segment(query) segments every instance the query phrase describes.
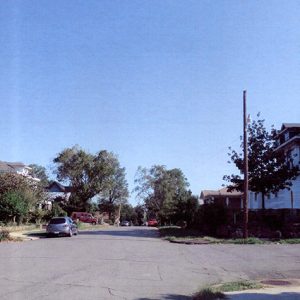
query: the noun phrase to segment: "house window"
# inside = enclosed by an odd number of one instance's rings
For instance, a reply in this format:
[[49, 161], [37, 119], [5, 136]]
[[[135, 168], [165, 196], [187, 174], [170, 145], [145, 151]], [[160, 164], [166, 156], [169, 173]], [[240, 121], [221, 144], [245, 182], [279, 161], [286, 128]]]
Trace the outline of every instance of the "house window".
[[289, 132], [286, 132], [284, 135], [284, 140], [287, 141], [289, 140]]

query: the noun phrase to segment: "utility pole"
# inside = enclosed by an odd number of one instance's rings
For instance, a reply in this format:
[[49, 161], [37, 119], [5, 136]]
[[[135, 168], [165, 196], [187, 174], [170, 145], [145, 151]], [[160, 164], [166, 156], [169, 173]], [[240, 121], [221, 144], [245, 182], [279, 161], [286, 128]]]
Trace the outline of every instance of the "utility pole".
[[248, 238], [248, 151], [247, 130], [247, 123], [248, 125], [247, 119], [247, 115], [246, 108], [247, 110], [246, 103], [246, 90], [244, 90], [243, 93], [243, 117], [244, 123], [243, 121], [244, 129], [243, 139], [244, 151], [244, 183], [243, 212], [244, 221], [243, 224], [243, 238], [246, 239]]

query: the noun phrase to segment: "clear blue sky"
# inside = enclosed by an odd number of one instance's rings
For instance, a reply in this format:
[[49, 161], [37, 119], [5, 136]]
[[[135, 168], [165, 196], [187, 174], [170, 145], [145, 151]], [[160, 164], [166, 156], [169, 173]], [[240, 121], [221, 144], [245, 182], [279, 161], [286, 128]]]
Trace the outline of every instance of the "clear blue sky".
[[39, 164], [49, 168], [56, 154], [65, 148], [76, 144], [93, 153], [105, 148], [117, 154], [122, 166], [126, 167], [128, 182], [131, 190], [137, 166], [149, 167], [155, 164], [163, 164], [170, 168], [180, 168], [186, 176], [193, 194], [199, 194], [202, 189], [216, 189], [221, 188], [223, 175], [234, 171], [227, 163], [227, 149], [231, 144], [237, 149], [242, 131], [242, 90], [248, 89], [248, 110], [252, 115], [261, 112], [268, 126], [272, 124], [279, 128], [283, 122], [300, 122], [300, 1], [219, 1], [159, 0], [43, 1], [12, 1], [0, 1], [0, 102], [1, 106], [0, 131], [0, 160]]

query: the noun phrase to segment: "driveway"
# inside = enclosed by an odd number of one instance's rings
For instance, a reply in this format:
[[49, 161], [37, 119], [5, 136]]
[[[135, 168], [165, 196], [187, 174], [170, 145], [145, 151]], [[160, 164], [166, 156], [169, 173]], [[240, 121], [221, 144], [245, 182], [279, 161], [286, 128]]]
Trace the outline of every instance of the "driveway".
[[190, 295], [204, 285], [233, 280], [265, 278], [300, 278], [300, 245], [189, 245], [173, 244], [159, 239], [156, 228], [136, 227], [122, 227], [96, 231], [87, 231], [71, 238], [52, 238], [33, 241], [0, 244], [0, 299], [16, 300], [31, 299], [55, 300], [66, 299], [78, 300], [127, 299], [188, 299], [185, 295]]

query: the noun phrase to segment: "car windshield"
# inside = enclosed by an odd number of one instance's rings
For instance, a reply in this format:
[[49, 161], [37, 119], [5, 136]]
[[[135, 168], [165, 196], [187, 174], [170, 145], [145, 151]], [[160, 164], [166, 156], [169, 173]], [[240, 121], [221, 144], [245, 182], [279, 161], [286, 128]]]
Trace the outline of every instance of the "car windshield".
[[56, 219], [51, 219], [50, 222], [50, 224], [61, 224], [66, 223], [66, 219], [64, 218], [54, 218]]

